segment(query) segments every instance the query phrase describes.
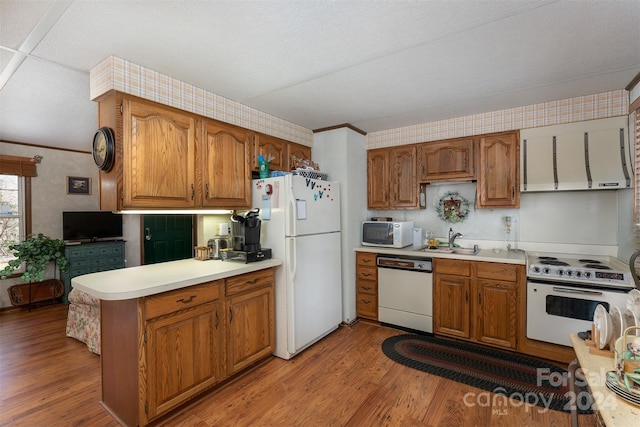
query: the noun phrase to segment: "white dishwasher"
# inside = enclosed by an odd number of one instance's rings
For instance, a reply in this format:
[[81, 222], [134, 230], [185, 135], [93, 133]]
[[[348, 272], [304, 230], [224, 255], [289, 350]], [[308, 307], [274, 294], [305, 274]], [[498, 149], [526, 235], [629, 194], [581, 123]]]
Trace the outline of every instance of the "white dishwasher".
[[378, 274], [378, 320], [383, 323], [430, 333], [433, 333], [433, 295], [432, 258], [424, 259], [388, 256], [377, 256]]

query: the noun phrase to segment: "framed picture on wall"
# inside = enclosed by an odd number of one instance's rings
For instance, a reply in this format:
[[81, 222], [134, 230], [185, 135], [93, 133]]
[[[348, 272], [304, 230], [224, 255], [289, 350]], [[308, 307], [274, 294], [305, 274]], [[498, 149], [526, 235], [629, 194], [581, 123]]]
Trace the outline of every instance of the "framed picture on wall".
[[87, 177], [79, 177], [67, 176], [67, 194], [72, 194], [91, 195], [91, 178]]

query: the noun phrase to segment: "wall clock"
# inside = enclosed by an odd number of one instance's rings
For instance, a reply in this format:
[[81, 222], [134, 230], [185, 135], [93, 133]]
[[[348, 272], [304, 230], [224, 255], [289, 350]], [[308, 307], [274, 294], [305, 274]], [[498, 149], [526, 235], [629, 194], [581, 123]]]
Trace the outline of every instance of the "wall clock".
[[96, 132], [93, 139], [93, 155], [94, 161], [100, 170], [107, 172], [113, 167], [115, 156], [115, 140], [113, 132], [109, 127], [101, 127]]

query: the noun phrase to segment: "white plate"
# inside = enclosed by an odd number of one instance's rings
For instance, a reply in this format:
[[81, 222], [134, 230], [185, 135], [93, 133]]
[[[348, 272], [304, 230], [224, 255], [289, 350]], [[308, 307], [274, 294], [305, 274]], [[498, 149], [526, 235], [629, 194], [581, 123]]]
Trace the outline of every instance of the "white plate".
[[611, 319], [605, 307], [600, 303], [596, 308], [594, 312], [593, 320], [596, 330], [598, 330], [600, 334], [600, 338], [598, 343], [599, 349], [603, 349], [609, 341], [611, 337], [613, 330]]
[[[628, 328], [634, 326], [640, 326], [640, 325], [638, 317], [640, 317], [633, 311], [628, 308], [624, 310], [623, 309], [622, 316], [623, 318], [626, 323], [626, 328]], [[636, 330], [635, 336], [636, 335], [640, 335], [640, 331]], [[631, 335], [635, 335], [632, 332]]]
[[628, 294], [627, 307], [629, 310], [633, 311], [637, 318], [640, 316], [640, 290], [636, 289], [632, 289]]
[[613, 305], [610, 309], [610, 313], [612, 324], [612, 334], [614, 338], [614, 342], [621, 336], [626, 328], [626, 322], [619, 307]]

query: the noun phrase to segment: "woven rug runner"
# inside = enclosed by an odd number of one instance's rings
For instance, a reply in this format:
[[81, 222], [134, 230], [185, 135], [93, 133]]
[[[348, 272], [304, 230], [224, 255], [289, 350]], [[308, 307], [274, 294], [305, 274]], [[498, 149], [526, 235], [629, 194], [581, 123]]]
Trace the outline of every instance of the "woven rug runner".
[[579, 414], [592, 414], [592, 398], [584, 381], [577, 381], [576, 397], [569, 392], [569, 380], [567, 371], [554, 365], [532, 358], [462, 341], [439, 338], [431, 336], [411, 334], [404, 334], [387, 338], [382, 345], [382, 350], [387, 357], [396, 362], [411, 368], [435, 375], [544, 408], [570, 413], [571, 404], [575, 403]]

